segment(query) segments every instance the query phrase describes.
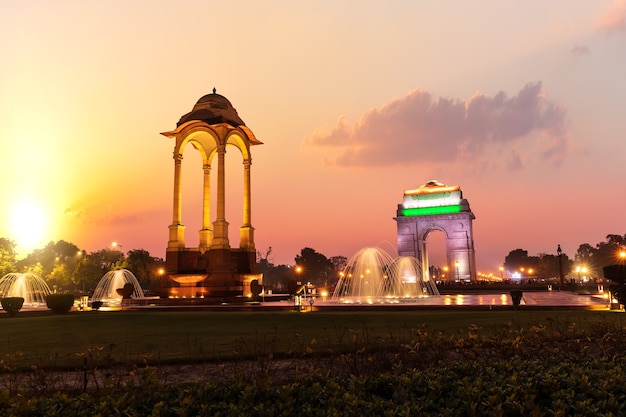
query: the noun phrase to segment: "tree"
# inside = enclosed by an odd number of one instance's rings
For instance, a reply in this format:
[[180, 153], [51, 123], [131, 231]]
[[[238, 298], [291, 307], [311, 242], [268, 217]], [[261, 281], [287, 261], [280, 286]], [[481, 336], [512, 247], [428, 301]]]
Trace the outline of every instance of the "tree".
[[29, 270], [36, 273], [50, 284], [62, 287], [68, 287], [72, 281], [72, 273], [83, 254], [75, 244], [61, 240], [56, 242], [50, 242], [42, 249], [35, 249], [22, 260], [18, 262], [20, 270]]
[[105, 249], [101, 249], [101, 250], [94, 252], [89, 255], [89, 259], [91, 263], [100, 267], [103, 272], [103, 274], [111, 270], [122, 269], [126, 267], [125, 258], [123, 252], [117, 250]]
[[581, 266], [585, 266], [588, 270], [590, 275], [596, 277], [601, 275], [600, 270], [596, 264], [597, 254], [598, 250], [589, 244], [585, 243], [580, 245], [575, 256], [575, 263]]
[[334, 270], [333, 265], [330, 260], [320, 253], [311, 248], [306, 247], [301, 250], [300, 254], [295, 257], [295, 263], [302, 268], [301, 279], [305, 282], [310, 282], [316, 286], [322, 286], [327, 284], [328, 278]]
[[[521, 272], [523, 267], [527, 272], [529, 268], [534, 270], [533, 276], [542, 279], [556, 279], [560, 278], [559, 259], [557, 255], [541, 253], [537, 256], [528, 256], [528, 251], [521, 249], [517, 249], [510, 252], [505, 259], [504, 266], [508, 271], [516, 271]], [[568, 258], [566, 254], [562, 254], [562, 262], [564, 275], [568, 274], [572, 266], [572, 261]]]
[[[537, 269], [537, 278], [559, 280], [560, 278], [560, 274], [559, 259], [557, 255], [549, 254], [541, 254]], [[561, 260], [563, 267], [563, 272], [565, 276], [571, 270], [571, 262], [568, 258], [566, 254], [562, 254]]]
[[150, 256], [148, 251], [141, 249], [132, 250], [127, 253], [126, 264], [126, 269], [130, 270], [135, 276], [140, 284], [144, 288], [150, 288], [155, 281], [159, 279], [159, 270], [163, 265], [163, 260], [160, 258]]
[[597, 249], [587, 243], [582, 243], [584, 244], [580, 244], [575, 257], [576, 261], [585, 262], [589, 262], [594, 256], [597, 252]]
[[345, 256], [334, 256], [329, 259], [333, 267], [333, 273], [329, 278], [327, 283], [331, 286], [336, 286], [340, 272], [344, 270], [347, 266], [348, 261]]
[[509, 271], [521, 271], [522, 268], [527, 270], [530, 269], [537, 271], [539, 264], [539, 256], [528, 256], [528, 251], [521, 249], [517, 249], [510, 252], [508, 256], [505, 257], [504, 267]]
[[15, 251], [16, 244], [11, 240], [4, 238], [0, 238], [0, 277], [12, 272], [16, 272], [16, 249]]
[[614, 234], [610, 234], [606, 236], [606, 241], [598, 243], [596, 246], [597, 249], [594, 255], [593, 264], [595, 268], [602, 268], [602, 267], [615, 264], [619, 259], [618, 253], [626, 247], [626, 235], [623, 236]]
[[263, 286], [268, 289], [281, 291], [285, 287], [289, 279], [290, 269], [285, 265], [273, 265], [272, 247], [270, 246], [265, 252], [257, 251], [257, 271], [263, 275]]
[[272, 248], [273, 247], [269, 246], [266, 252], [257, 251], [257, 268], [259, 273], [263, 274], [263, 280], [265, 286], [269, 283], [265, 279], [270, 280], [270, 276], [273, 268], [274, 268], [274, 264], [272, 263], [271, 256]]
[[100, 280], [110, 269], [104, 264], [103, 264], [101, 256], [92, 254], [84, 254], [83, 256], [77, 264], [72, 276], [72, 285], [76, 288], [82, 288], [84, 287], [87, 292], [94, 290]]

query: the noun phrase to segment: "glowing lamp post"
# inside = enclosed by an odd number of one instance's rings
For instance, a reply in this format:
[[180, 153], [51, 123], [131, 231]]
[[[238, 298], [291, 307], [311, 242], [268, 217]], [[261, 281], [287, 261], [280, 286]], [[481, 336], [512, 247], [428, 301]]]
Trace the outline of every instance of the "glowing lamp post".
[[294, 297], [294, 307], [298, 308], [297, 309], [297, 310], [301, 310], [301, 308], [306, 299], [306, 285], [303, 285], [301, 279], [302, 268], [300, 265], [296, 265], [295, 270], [296, 275], [298, 279], [297, 281], [297, 285], [302, 285], [301, 289], [303, 293], [302, 297], [298, 296], [297, 293]]
[[560, 246], [560, 244], [557, 245], [557, 250], [559, 269], [560, 284], [559, 291], [560, 291], [564, 285], [563, 265], [562, 262], [562, 250]]
[[301, 276], [302, 271], [302, 267], [298, 265], [295, 268], [296, 275], [298, 279], [297, 282], [298, 285], [302, 285]]
[[158, 272], [159, 280], [159, 285], [163, 287], [164, 285], [164, 278], [165, 270], [162, 266], [161, 268], [159, 268], [157, 272]]

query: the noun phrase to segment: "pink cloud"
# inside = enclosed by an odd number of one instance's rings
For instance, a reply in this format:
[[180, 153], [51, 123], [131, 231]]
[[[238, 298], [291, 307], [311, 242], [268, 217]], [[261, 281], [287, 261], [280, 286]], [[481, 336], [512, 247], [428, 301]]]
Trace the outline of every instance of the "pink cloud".
[[588, 55], [590, 52], [588, 47], [583, 45], [576, 45], [569, 51], [573, 54], [576, 55], [580, 55], [580, 56], [584, 55]]
[[565, 155], [567, 147], [566, 110], [546, 99], [540, 82], [527, 84], [512, 98], [502, 91], [493, 96], [478, 94], [468, 100], [444, 98], [434, 99], [429, 92], [415, 90], [400, 98], [364, 113], [356, 123], [352, 124], [343, 116], [334, 128], [325, 130], [319, 129], [303, 140], [305, 145], [319, 148], [326, 147], [337, 152], [327, 163], [342, 166], [373, 166], [410, 165], [426, 163], [447, 163], [463, 160], [480, 160], [488, 150], [497, 149], [498, 153], [511, 153], [509, 167], [516, 170], [521, 168], [522, 156], [510, 150], [517, 144], [538, 139], [540, 148], [533, 150], [548, 161], [559, 163]]
[[600, 28], [610, 34], [617, 32], [626, 32], [626, 0], [616, 0], [607, 11], [603, 14], [599, 20], [599, 24]]

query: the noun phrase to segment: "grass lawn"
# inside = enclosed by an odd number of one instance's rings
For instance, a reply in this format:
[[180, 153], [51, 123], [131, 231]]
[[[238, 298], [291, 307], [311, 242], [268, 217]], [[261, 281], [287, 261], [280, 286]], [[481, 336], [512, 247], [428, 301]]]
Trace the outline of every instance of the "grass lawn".
[[506, 321], [521, 326], [536, 324], [551, 326], [574, 322], [577, 329], [583, 329], [605, 320], [624, 326], [626, 322], [626, 315], [618, 312], [582, 310], [560, 311], [470, 311], [419, 310], [412, 312], [316, 312], [308, 313], [286, 312], [206, 312], [156, 311], [75, 312], [64, 315], [19, 313], [14, 319], [0, 314], [0, 358], [8, 362], [19, 359], [19, 366], [74, 366], [83, 362], [81, 355], [91, 355], [93, 360], [123, 362], [141, 362], [145, 356], [156, 362], [216, 360], [255, 354], [301, 352], [313, 343], [316, 351], [329, 350], [336, 352], [354, 347], [355, 340], [370, 341], [377, 346], [409, 340], [414, 329], [426, 325], [429, 331], [439, 330], [448, 334], [465, 333], [471, 324], [480, 327], [482, 333], [488, 333], [503, 327]]

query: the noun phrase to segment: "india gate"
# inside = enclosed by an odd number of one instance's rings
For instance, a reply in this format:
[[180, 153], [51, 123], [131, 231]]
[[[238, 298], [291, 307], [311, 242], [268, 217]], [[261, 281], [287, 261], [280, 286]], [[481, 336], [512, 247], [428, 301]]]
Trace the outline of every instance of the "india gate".
[[[239, 116], [230, 101], [213, 89], [213, 93], [202, 96], [190, 112], [183, 115], [178, 122], [175, 129], [161, 134], [175, 141], [173, 154], [174, 168], [173, 210], [166, 253], [165, 267], [169, 284], [161, 292], [166, 291], [168, 297], [234, 297], [250, 295], [252, 286], [258, 288], [262, 277], [256, 273], [256, 253], [252, 221], [251, 184], [252, 146], [262, 144]], [[186, 247], [185, 232], [182, 216], [183, 151], [190, 144], [201, 154], [202, 166], [184, 166], [185, 169], [197, 169], [203, 171], [202, 206], [202, 223], [197, 247]], [[239, 192], [243, 194], [243, 223], [239, 227], [239, 242], [230, 242], [226, 208], [225, 159], [227, 155], [242, 160], [243, 180]], [[216, 201], [211, 201], [211, 175], [216, 175]], [[215, 218], [211, 219], [211, 207], [214, 203]], [[238, 192], [230, 188], [228, 192]]]
[[469, 206], [469, 202], [463, 198], [462, 192], [459, 186], [448, 186], [434, 180], [414, 189], [404, 191], [403, 203], [398, 205], [397, 216], [393, 219], [397, 222], [398, 256], [412, 256], [421, 261], [424, 274], [428, 274], [429, 268], [427, 245], [427, 239], [430, 233], [437, 230], [443, 232], [445, 236], [447, 268], [449, 272], [447, 279], [454, 281], [476, 281], [476, 269], [472, 222], [475, 218]]

